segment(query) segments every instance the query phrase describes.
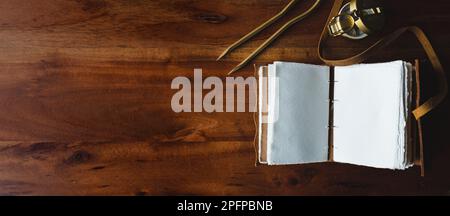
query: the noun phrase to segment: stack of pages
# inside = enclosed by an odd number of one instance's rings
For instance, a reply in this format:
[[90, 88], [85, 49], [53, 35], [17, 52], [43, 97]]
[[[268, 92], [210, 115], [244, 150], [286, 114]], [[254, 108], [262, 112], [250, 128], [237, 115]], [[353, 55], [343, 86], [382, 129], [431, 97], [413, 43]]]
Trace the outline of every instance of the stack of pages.
[[411, 99], [412, 73], [413, 67], [409, 63], [402, 61], [396, 61], [387, 63], [365, 64], [331, 68], [324, 66], [296, 63], [278, 62], [259, 68], [259, 162], [264, 164], [279, 165], [312, 163], [332, 161], [379, 168], [396, 169], [405, 169], [413, 165], [413, 157], [409, 137], [409, 122]]

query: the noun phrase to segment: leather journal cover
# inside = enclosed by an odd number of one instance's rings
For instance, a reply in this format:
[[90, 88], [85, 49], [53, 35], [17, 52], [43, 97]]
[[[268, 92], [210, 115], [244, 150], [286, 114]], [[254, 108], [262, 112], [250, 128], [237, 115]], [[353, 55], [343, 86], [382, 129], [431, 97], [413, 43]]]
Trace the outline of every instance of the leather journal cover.
[[[415, 119], [410, 111], [419, 106], [420, 102], [420, 77], [421, 65], [418, 59], [410, 63], [412, 64], [411, 78], [409, 82], [410, 87], [408, 89], [411, 100], [407, 105], [408, 115], [405, 121], [405, 125], [404, 129], [405, 133], [405, 159], [409, 165], [404, 167], [406, 168], [413, 165], [420, 166], [422, 177], [424, 174], [423, 143], [422, 138], [422, 128], [420, 120]], [[271, 149], [268, 148], [268, 131], [271, 126], [267, 123], [273, 114], [267, 108], [267, 100], [261, 95], [270, 95], [270, 93], [265, 85], [270, 85], [268, 79], [260, 79], [268, 77], [269, 66], [263, 66], [259, 67], [255, 67], [255, 73], [258, 80], [258, 111], [255, 115], [256, 131], [254, 146], [256, 155], [256, 165], [288, 165], [286, 164], [268, 163], [268, 155], [270, 156]], [[315, 152], [325, 149], [325, 153], [324, 160], [315, 158], [299, 163], [289, 163], [292, 164], [298, 164], [322, 162], [343, 162], [342, 159], [335, 160], [335, 154], [334, 137], [335, 131], [340, 129], [335, 127], [334, 121], [335, 119], [335, 111], [334, 107], [336, 102], [334, 98], [336, 81], [335, 80], [335, 67], [328, 67], [329, 80], [327, 90], [328, 95], [327, 106], [328, 112], [323, 112], [323, 115], [326, 115], [326, 120], [328, 125], [320, 142], [325, 138], [328, 145], [327, 148], [317, 148], [312, 151]], [[301, 112], [304, 107], [287, 102], [287, 106], [299, 106], [294, 108]], [[370, 166], [370, 165], [354, 163], [348, 162], [357, 165]], [[299, 152], [294, 150], [287, 149], [288, 152]], [[382, 155], [376, 155], [373, 157], [382, 157]], [[373, 166], [371, 167], [384, 168], [379, 166]], [[361, 89], [355, 89], [355, 91], [361, 91]], [[308, 155], [301, 157], [309, 157], [309, 152]], [[310, 129], [301, 129], [305, 131]], [[286, 139], [288, 143], [290, 139]], [[314, 90], [316, 93], [318, 90]], [[320, 134], [318, 136], [322, 137]]]

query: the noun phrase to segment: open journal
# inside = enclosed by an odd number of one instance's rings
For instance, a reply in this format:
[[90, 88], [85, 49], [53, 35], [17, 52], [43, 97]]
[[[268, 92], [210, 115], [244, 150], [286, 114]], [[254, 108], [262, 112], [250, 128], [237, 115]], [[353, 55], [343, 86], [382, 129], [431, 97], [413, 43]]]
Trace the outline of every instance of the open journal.
[[410, 63], [402, 61], [384, 63], [355, 65], [340, 67], [330, 67], [298, 63], [278, 62], [259, 68], [258, 75], [259, 84], [258, 89], [259, 103], [258, 122], [258, 160], [260, 164], [277, 165], [300, 164], [332, 161], [372, 167], [403, 170], [413, 165], [415, 156], [414, 145], [411, 138], [410, 116], [412, 100], [413, 73], [414, 67]]

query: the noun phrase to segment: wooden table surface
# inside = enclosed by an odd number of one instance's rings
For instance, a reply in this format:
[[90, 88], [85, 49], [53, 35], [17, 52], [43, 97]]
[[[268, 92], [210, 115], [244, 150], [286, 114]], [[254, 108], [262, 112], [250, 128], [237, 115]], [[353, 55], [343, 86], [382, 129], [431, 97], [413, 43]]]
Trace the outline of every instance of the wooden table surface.
[[[276, 13], [286, 4], [287, 0], [68, 0], [0, 0], [0, 194], [9, 195], [377, 195], [450, 194], [450, 180], [449, 105], [448, 100], [424, 120], [427, 162], [426, 177], [422, 178], [417, 167], [404, 171], [393, 171], [339, 164], [322, 164], [276, 167], [255, 167], [252, 143], [255, 129], [251, 113], [174, 113], [169, 104], [175, 91], [170, 88], [171, 80], [178, 76], [192, 77], [194, 68], [201, 67], [205, 76], [218, 76], [224, 78], [227, 72], [273, 32], [279, 24], [258, 35], [255, 40], [238, 50], [221, 62], [214, 59], [231, 43]], [[425, 3], [419, 0], [386, 1], [386, 7], [389, 11], [389, 23], [385, 31], [389, 32], [399, 26], [413, 24], [423, 27], [436, 47], [445, 67], [450, 69], [450, 0], [430, 0]], [[255, 62], [262, 63], [278, 60], [314, 63], [320, 63], [316, 54], [316, 43], [333, 2], [326, 0], [316, 13], [291, 29]], [[387, 60], [423, 57], [423, 52], [412, 36], [406, 36], [373, 60]], [[328, 49], [333, 57], [348, 56], [369, 45], [380, 35], [356, 43], [341, 39], [330, 41]], [[313, 0], [304, 0], [287, 17], [291, 17], [312, 4]], [[252, 76], [252, 67], [247, 67], [238, 75]]]

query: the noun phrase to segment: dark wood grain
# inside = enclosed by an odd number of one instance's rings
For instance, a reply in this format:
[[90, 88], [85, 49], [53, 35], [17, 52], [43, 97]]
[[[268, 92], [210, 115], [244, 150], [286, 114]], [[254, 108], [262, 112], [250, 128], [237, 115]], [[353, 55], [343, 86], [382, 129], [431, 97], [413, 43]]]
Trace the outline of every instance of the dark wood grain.
[[[281, 9], [287, 1], [246, 0], [190, 0], [1, 0], [0, 5], [0, 194], [9, 195], [280, 195], [375, 195], [450, 194], [450, 147], [448, 139], [449, 105], [448, 101], [424, 120], [427, 161], [427, 177], [421, 178], [418, 168], [398, 172], [339, 164], [320, 164], [279, 167], [255, 167], [252, 142], [255, 130], [251, 113], [174, 113], [170, 107], [171, 96], [175, 93], [169, 86], [175, 76], [192, 77], [195, 66], [203, 68], [204, 76], [224, 76], [233, 66], [272, 33], [277, 25], [262, 33], [252, 42], [238, 50], [221, 62], [214, 61], [225, 47]], [[415, 24], [424, 28], [437, 48], [446, 68], [450, 68], [450, 32], [447, 27], [450, 21], [450, 2], [445, 0], [415, 1], [385, 1], [390, 11], [390, 21], [385, 33], [401, 25]], [[326, 1], [316, 13], [291, 29], [266, 52], [256, 60], [260, 63], [277, 60], [319, 63], [315, 46], [333, 1]], [[415, 58], [425, 56], [412, 37], [406, 37], [373, 59]], [[330, 55], [337, 57], [347, 56], [360, 50], [375, 40], [377, 36], [360, 42], [350, 42], [340, 38], [329, 42]], [[307, 0], [288, 15], [292, 16], [310, 5], [313, 1]], [[240, 75], [250, 76], [253, 70], [248, 66]]]

